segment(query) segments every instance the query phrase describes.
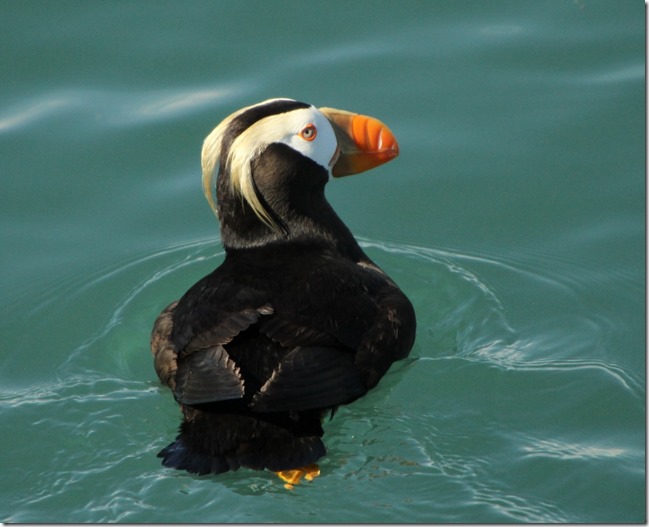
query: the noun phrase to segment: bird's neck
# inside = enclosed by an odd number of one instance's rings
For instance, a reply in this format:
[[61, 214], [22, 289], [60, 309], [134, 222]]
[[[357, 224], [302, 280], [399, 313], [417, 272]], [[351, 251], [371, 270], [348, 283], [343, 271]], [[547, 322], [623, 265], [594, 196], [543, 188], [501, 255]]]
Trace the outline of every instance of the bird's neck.
[[367, 257], [348, 228], [342, 221], [324, 198], [311, 203], [307, 212], [288, 208], [277, 212], [281, 223], [279, 229], [272, 229], [261, 221], [247, 205], [239, 200], [229, 201], [231, 208], [219, 211], [222, 243], [227, 252], [231, 252], [244, 249], [292, 244], [316, 247], [329, 251], [333, 251], [354, 262], [369, 261]]

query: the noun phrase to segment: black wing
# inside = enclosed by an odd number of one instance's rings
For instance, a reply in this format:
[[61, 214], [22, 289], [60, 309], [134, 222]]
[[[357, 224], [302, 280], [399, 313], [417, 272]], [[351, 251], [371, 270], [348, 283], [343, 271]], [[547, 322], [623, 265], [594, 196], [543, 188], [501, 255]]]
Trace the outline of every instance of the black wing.
[[[414, 313], [408, 300], [382, 273], [348, 262], [308, 262], [304, 260], [295, 264], [290, 273], [284, 267], [274, 272], [264, 265], [263, 272], [223, 266], [191, 288], [180, 301], [174, 312], [173, 340], [178, 353], [175, 396], [183, 404], [197, 404], [243, 398], [252, 410], [258, 412], [296, 411], [319, 408], [329, 408], [355, 400], [377, 383], [393, 361], [407, 355], [414, 337]], [[258, 368], [264, 362], [265, 369]]]

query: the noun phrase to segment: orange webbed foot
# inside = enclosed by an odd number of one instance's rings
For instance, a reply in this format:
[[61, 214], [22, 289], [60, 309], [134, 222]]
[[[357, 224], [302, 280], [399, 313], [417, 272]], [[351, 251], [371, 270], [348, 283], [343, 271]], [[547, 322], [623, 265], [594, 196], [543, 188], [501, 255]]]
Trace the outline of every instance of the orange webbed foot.
[[299, 484], [302, 478], [308, 481], [312, 481], [316, 477], [320, 475], [320, 470], [318, 464], [312, 464], [304, 467], [276, 472], [279, 478], [285, 482], [285, 488], [292, 490], [295, 484]]

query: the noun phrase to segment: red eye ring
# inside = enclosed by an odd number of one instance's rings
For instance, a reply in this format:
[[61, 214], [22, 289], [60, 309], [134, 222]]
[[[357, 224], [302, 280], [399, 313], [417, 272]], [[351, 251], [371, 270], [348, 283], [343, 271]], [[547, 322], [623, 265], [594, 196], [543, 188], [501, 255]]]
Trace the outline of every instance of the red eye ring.
[[316, 138], [317, 134], [317, 130], [314, 124], [308, 124], [299, 132], [299, 136], [303, 139], [307, 141], [312, 141]]

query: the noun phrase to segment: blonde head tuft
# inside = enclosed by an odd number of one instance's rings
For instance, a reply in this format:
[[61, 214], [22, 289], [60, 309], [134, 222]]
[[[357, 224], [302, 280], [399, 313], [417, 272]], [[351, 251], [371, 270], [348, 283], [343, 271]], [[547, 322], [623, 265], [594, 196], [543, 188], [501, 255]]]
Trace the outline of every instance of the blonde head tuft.
[[[280, 230], [280, 228], [260, 201], [256, 191], [251, 169], [251, 162], [269, 145], [268, 132], [281, 118], [281, 114], [269, 116], [261, 119], [242, 132], [231, 144], [225, 165], [230, 174], [230, 184], [233, 191], [244, 199], [263, 223], [275, 230]], [[202, 185], [205, 196], [214, 212], [219, 217], [215, 197], [215, 186], [222, 154], [222, 144], [225, 133], [229, 126], [235, 118], [252, 108], [266, 104], [281, 99], [270, 99], [263, 102], [243, 108], [233, 113], [223, 120], [206, 138], [203, 143], [201, 159], [202, 169]]]

